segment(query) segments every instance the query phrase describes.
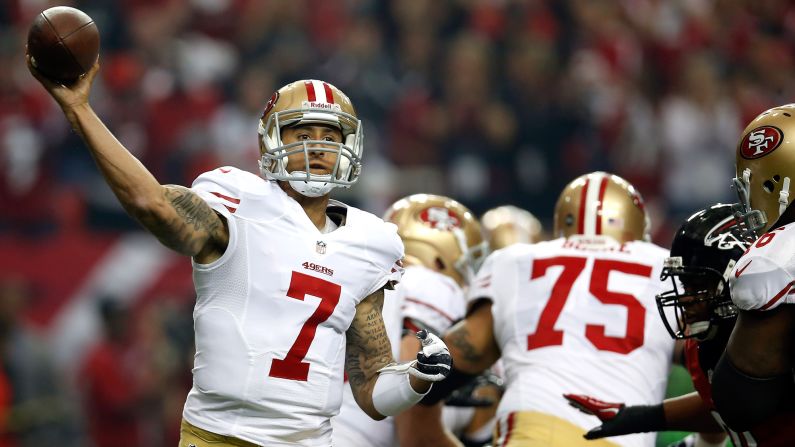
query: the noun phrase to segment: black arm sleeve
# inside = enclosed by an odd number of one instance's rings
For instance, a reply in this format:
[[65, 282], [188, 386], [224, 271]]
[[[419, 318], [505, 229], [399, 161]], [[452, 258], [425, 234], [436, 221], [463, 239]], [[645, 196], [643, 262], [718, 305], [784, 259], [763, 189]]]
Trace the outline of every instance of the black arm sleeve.
[[445, 399], [457, 389], [475, 380], [479, 376], [465, 373], [458, 370], [453, 366], [448, 377], [439, 382], [434, 383], [431, 389], [418, 404], [431, 406]]
[[749, 429], [758, 423], [765, 420], [780, 410], [786, 402], [786, 396], [792, 396], [795, 385], [790, 374], [764, 378], [751, 377], [738, 370], [725, 353], [720, 358], [713, 374], [712, 383], [713, 400], [717, 410], [726, 424], [735, 431], [741, 432]]

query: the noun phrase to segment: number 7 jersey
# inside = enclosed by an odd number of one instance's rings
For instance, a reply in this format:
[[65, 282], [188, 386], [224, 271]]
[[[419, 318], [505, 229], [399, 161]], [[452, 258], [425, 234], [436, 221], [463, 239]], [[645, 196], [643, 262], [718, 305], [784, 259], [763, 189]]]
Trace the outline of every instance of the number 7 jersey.
[[275, 183], [233, 168], [221, 168], [201, 175], [194, 183], [192, 189], [226, 219], [229, 230], [229, 244], [221, 258], [209, 264], [193, 264], [197, 299], [194, 311], [196, 349], [192, 388], [188, 396], [183, 415], [188, 422], [202, 429], [266, 446], [331, 446], [331, 429], [329, 418], [339, 411], [342, 396], [346, 333], [353, 319], [359, 302], [392, 280], [398, 280], [402, 269], [396, 264], [403, 255], [403, 247], [395, 227], [370, 214], [334, 201], [330, 203], [329, 210], [346, 216], [345, 224], [324, 235], [315, 226], [298, 203], [284, 193]]
[[[673, 352], [674, 343], [660, 320], [654, 297], [667, 286], [658, 278], [668, 251], [653, 244], [640, 241], [618, 244], [611, 239], [600, 237], [587, 239], [571, 237], [531, 245], [518, 244], [493, 253], [484, 263], [469, 293], [470, 302], [483, 298], [492, 301], [494, 336], [501, 350], [507, 388], [498, 410], [498, 418], [505, 425], [514, 411], [538, 412], [564, 419], [584, 429], [598, 425], [597, 419], [570, 407], [561, 395], [565, 393], [585, 394], [606, 401], [621, 401], [630, 405], [659, 403], [663, 399]], [[654, 445], [654, 434], [640, 434], [609, 439], [624, 446]], [[499, 431], [504, 434], [511, 427], [501, 426]]]

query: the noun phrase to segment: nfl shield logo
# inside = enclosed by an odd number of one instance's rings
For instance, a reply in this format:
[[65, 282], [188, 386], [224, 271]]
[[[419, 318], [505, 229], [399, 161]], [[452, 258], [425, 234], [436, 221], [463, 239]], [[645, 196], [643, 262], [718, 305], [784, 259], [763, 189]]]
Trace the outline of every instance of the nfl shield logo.
[[321, 254], [325, 254], [326, 252], [326, 243], [322, 241], [317, 241], [316, 245], [316, 249], [317, 253]]

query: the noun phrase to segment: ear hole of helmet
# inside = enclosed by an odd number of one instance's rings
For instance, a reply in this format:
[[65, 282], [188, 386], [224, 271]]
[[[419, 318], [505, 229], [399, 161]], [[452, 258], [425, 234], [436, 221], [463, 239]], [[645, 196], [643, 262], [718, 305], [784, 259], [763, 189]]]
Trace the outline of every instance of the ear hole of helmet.
[[445, 270], [446, 266], [445, 262], [442, 259], [438, 257], [436, 257], [435, 260], [435, 267], [441, 271]]
[[775, 187], [775, 186], [772, 180], [765, 180], [762, 185], [764, 190], [768, 193], [772, 193]]

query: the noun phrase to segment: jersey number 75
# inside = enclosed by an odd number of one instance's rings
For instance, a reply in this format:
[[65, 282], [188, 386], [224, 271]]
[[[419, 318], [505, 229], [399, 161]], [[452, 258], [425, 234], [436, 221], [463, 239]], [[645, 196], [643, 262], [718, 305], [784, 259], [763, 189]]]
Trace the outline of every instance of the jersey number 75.
[[[607, 290], [610, 272], [617, 272], [649, 278], [652, 272], [652, 267], [640, 264], [604, 259], [595, 259], [588, 289], [591, 295], [604, 304], [619, 305], [627, 308], [627, 316], [625, 337], [607, 336], [603, 325], [589, 324], [585, 325], [585, 336], [593, 346], [600, 350], [623, 354], [627, 354], [643, 345], [645, 328], [645, 306], [633, 295]], [[571, 256], [560, 256], [551, 258], [534, 260], [532, 269], [531, 280], [545, 276], [549, 267], [558, 266], [563, 268], [553, 287], [548, 302], [541, 313], [536, 332], [527, 336], [527, 350], [550, 346], [563, 345], [564, 332], [553, 328], [564, 307], [576, 280], [586, 268], [587, 258]]]

